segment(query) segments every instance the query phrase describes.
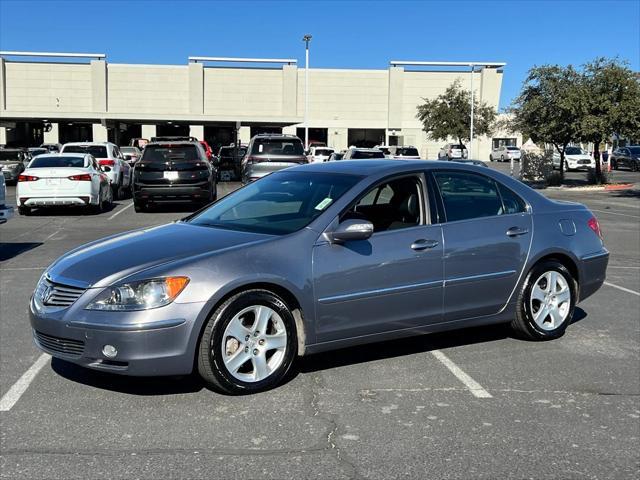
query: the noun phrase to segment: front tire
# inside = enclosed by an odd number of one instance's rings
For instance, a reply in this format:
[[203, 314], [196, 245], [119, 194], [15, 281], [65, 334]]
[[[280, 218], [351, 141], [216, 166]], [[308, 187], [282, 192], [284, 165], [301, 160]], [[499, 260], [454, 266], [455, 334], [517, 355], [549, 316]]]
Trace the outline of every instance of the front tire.
[[577, 299], [578, 286], [568, 269], [558, 261], [548, 260], [537, 264], [532, 268], [519, 292], [516, 307], [516, 316], [511, 323], [513, 330], [522, 337], [532, 340], [545, 340], [557, 338], [563, 335], [567, 327], [571, 323]]
[[199, 345], [197, 355], [197, 364], [199, 373], [206, 383], [218, 391], [229, 394], [243, 394], [263, 391], [277, 386], [288, 372], [297, 354], [297, 340], [295, 320], [290, 309], [282, 299], [269, 291], [257, 289], [238, 293], [220, 305], [207, 321]]

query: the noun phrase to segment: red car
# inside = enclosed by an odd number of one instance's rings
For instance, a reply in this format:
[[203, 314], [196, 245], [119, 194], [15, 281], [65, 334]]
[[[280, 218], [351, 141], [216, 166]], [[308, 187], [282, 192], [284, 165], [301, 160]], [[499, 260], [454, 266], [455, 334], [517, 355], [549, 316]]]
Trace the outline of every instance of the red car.
[[211, 160], [213, 153], [211, 148], [207, 142], [203, 140], [199, 142], [203, 147], [205, 151], [207, 158], [207, 159]]

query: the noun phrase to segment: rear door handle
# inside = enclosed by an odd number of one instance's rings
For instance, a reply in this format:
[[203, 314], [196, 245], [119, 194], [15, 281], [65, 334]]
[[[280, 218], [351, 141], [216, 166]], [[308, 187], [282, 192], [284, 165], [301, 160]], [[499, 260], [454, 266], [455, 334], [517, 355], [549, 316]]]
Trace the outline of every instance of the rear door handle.
[[514, 227], [512, 227], [507, 230], [506, 235], [510, 237], [514, 237], [527, 234], [529, 232], [528, 229], [524, 228]]
[[420, 239], [412, 243], [411, 247], [412, 249], [417, 251], [434, 248], [434, 247], [438, 246], [439, 242], [436, 240]]

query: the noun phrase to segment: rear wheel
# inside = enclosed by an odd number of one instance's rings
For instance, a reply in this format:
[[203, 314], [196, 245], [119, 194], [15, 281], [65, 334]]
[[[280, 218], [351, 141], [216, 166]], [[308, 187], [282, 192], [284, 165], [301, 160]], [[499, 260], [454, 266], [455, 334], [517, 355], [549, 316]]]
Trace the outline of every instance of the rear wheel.
[[139, 201], [134, 201], [134, 210], [139, 213], [141, 212], [145, 212], [148, 208], [147, 204], [143, 202]]
[[206, 325], [199, 344], [197, 363], [199, 373], [206, 382], [215, 388], [229, 394], [252, 393], [269, 389], [279, 384], [290, 368], [297, 353], [297, 338], [294, 318], [289, 308], [282, 299], [267, 290], [248, 290], [232, 297], [222, 304], [212, 315]]
[[571, 274], [563, 264], [554, 260], [550, 260], [539, 263], [532, 268], [518, 295], [515, 318], [511, 323], [512, 328], [523, 337], [534, 340], [543, 340], [557, 338], [562, 336], [567, 327], [571, 323], [577, 298], [577, 285]]
[[20, 215], [27, 216], [31, 215], [32, 211], [33, 210], [29, 207], [23, 206], [19, 206], [18, 208], [18, 212]]

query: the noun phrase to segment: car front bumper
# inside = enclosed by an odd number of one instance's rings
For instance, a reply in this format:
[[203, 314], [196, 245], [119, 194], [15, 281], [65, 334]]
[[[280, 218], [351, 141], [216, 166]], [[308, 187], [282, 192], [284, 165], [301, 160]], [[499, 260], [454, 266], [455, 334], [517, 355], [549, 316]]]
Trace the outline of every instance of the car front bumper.
[[[201, 321], [199, 314], [203, 309], [204, 303], [174, 304], [152, 310], [128, 312], [89, 311], [71, 307], [66, 311], [40, 312], [32, 299], [29, 310], [34, 343], [41, 350], [53, 356], [85, 367], [124, 375], [141, 376], [181, 375], [191, 373], [194, 363], [195, 348], [197, 343]], [[104, 345], [113, 345], [117, 351], [116, 356], [111, 358], [103, 355]]]

